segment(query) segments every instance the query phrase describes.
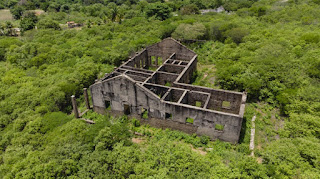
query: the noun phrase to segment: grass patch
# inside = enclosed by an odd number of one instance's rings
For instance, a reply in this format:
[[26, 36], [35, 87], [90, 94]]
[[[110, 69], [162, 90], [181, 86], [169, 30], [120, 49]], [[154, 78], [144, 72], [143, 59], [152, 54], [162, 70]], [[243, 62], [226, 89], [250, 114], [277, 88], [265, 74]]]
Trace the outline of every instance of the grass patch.
[[14, 20], [12, 15], [10, 11], [11, 10], [5, 9], [1, 10], [0, 11], [0, 22], [9, 21], [13, 21]]
[[228, 101], [223, 101], [222, 103], [222, 107], [225, 108], [230, 108], [231, 107], [231, 103]]

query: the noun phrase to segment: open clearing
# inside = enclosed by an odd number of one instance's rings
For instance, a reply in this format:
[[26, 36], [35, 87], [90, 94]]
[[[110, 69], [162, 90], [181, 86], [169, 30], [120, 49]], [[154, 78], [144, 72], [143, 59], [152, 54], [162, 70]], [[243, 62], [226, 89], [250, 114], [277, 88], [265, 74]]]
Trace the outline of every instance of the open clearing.
[[0, 22], [3, 21], [10, 21], [14, 20], [11, 13], [10, 14], [10, 10], [6, 9], [2, 10], [0, 10]]
[[34, 12], [36, 16], [38, 16], [46, 12], [40, 9], [35, 9], [37, 10], [30, 10], [30, 12]]

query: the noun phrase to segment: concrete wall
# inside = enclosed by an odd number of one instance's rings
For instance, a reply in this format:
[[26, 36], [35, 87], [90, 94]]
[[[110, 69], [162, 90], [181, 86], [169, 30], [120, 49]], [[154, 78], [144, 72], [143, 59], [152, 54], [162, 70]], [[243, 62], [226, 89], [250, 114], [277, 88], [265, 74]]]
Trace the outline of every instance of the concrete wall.
[[146, 48], [148, 52], [148, 56], [158, 56], [164, 58], [162, 59], [167, 59], [168, 57], [174, 53], [176, 53], [175, 58], [179, 60], [181, 59], [184, 60], [191, 60], [196, 54], [192, 51], [190, 50], [186, 47], [175, 40], [170, 38], [167, 38], [160, 42], [150, 46]]
[[180, 74], [178, 78], [177, 77], [176, 82], [183, 83], [190, 83], [194, 72], [197, 70], [197, 56], [194, 56], [188, 64]]
[[[128, 115], [140, 118], [143, 123], [147, 123], [155, 127], [168, 128], [179, 130], [189, 133], [196, 133], [199, 135], [206, 135], [213, 139], [218, 139], [234, 143], [238, 142], [244, 113], [246, 97], [245, 93], [234, 92], [223, 90], [219, 90], [191, 85], [185, 83], [190, 83], [193, 74], [196, 70], [197, 66], [197, 55], [175, 40], [168, 38], [143, 50], [111, 73], [106, 75], [103, 79], [90, 86], [93, 106], [94, 111], [105, 115], [107, 106], [109, 103], [113, 114], [121, 114], [128, 113]], [[146, 70], [151, 64], [151, 57], [161, 57], [166, 62], [155, 71]], [[141, 119], [142, 114], [146, 109], [148, 112], [148, 119]], [[218, 130], [217, 125], [223, 126], [223, 130]], [[163, 86], [169, 81], [171, 86]], [[194, 122], [189, 122], [191, 117]], [[224, 106], [227, 102], [228, 106]]]
[[179, 74], [170, 74], [163, 72], [157, 72], [156, 75], [156, 79], [155, 83], [157, 84], [166, 85], [167, 82], [171, 84], [170, 85], [177, 79], [178, 75]]
[[184, 70], [185, 66], [170, 64], [164, 64], [163, 67], [160, 68], [160, 71], [162, 71], [166, 72], [179, 74]]
[[[222, 90], [220, 90], [209, 88], [197, 86], [187, 84], [179, 83], [173, 83], [174, 88], [175, 87], [182, 88], [194, 91], [200, 91], [208, 93], [212, 94], [211, 95], [210, 100], [208, 104], [207, 109], [209, 109], [221, 111], [235, 114], [239, 114], [240, 107], [244, 93], [237, 92], [233, 92]], [[224, 100], [230, 102], [230, 107], [228, 108], [222, 108], [222, 104]]]
[[137, 54], [135, 56], [125, 63], [125, 65], [133, 67], [142, 68], [148, 68], [150, 64], [149, 63], [148, 58], [148, 54], [146, 49], [144, 49], [144, 50]]
[[[124, 105], [129, 105], [131, 111], [130, 115], [140, 117], [143, 111], [142, 108], [148, 111], [150, 121], [143, 121], [152, 125], [152, 126], [166, 128], [166, 127], [183, 131], [190, 133], [196, 133], [199, 135], [206, 135], [213, 139], [219, 139], [237, 144], [241, 127], [242, 118], [237, 115], [234, 115], [221, 112], [217, 112], [184, 104], [180, 104], [172, 102], [162, 101], [161, 102], [160, 97], [148, 90], [152, 88], [152, 84], [145, 87], [122, 75], [100, 82], [98, 82], [90, 87], [94, 109], [97, 113], [105, 114], [105, 100], [110, 101], [111, 105], [111, 110], [118, 113], [124, 112]], [[160, 93], [164, 94], [169, 90], [162, 86], [163, 89], [156, 89], [155, 93]], [[194, 92], [189, 92], [189, 100], [198, 100]], [[215, 129], [216, 124], [224, 125], [224, 130], [220, 131]], [[186, 123], [186, 118], [193, 118], [194, 120], [193, 124]], [[181, 94], [181, 91], [176, 93], [178, 99]], [[199, 98], [204, 98], [205, 99], [207, 95], [200, 95]], [[171, 118], [167, 116], [172, 116]]]

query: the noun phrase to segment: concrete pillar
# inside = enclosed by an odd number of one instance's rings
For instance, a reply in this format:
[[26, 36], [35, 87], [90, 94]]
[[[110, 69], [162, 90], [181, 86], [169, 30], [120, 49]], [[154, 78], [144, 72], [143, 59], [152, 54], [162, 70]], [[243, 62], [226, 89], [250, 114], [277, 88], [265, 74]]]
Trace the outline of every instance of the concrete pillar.
[[251, 156], [254, 156], [254, 144], [255, 130], [255, 122], [256, 116], [253, 116], [252, 121], [252, 126], [251, 130], [250, 143], [249, 148], [251, 151]]
[[84, 94], [85, 104], [87, 109], [90, 109], [90, 105], [88, 95], [87, 88], [84, 88], [83, 90]]
[[76, 99], [74, 95], [71, 96], [71, 97], [73, 109], [74, 114], [76, 118], [79, 118], [78, 107], [77, 109]]

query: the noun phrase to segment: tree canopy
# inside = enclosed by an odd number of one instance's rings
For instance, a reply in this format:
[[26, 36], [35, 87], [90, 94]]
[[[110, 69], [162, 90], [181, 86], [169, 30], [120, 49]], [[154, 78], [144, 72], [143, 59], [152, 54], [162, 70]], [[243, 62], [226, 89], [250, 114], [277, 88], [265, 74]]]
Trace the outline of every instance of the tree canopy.
[[[171, 0], [167, 1], [127, 1], [95, 0], [73, 1], [62, 0], [46, 1], [31, 0], [25, 1], [8, 0], [0, 2], [0, 8], [10, 8], [13, 16], [18, 20], [0, 21], [0, 178], [181, 178], [319, 178], [320, 164], [320, 35], [319, 31], [320, 3], [315, 0], [279, 1], [262, 0], [190, 1]], [[85, 114], [84, 118], [95, 121], [95, 125], [90, 125], [81, 120], [73, 119], [70, 95], [76, 95], [81, 112], [85, 109], [82, 93], [82, 89], [89, 86], [119, 65], [134, 53], [167, 37], [172, 37], [182, 40], [193, 40], [197, 42], [184, 44], [198, 54], [198, 68], [193, 84], [214, 88], [248, 92], [248, 98], [239, 143], [235, 145], [219, 141], [211, 141], [205, 136], [190, 135], [177, 131], [158, 129], [143, 125], [136, 119], [129, 119], [125, 116], [116, 117], [99, 115], [91, 111]], [[249, 144], [250, 140], [251, 118], [257, 115], [254, 157], [250, 156]], [[200, 10], [215, 8], [223, 6], [226, 11], [220, 13], [212, 12], [201, 14]], [[72, 21], [81, 25], [70, 29], [66, 23]], [[46, 11], [40, 15], [35, 9], [40, 9]], [[17, 32], [15, 28], [20, 28], [22, 33]]]

